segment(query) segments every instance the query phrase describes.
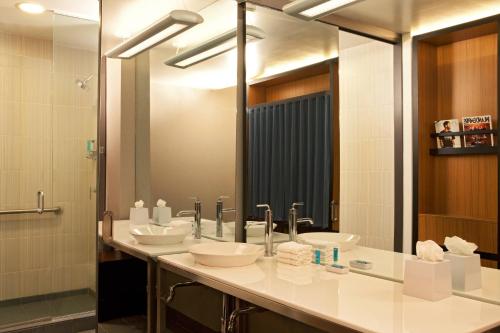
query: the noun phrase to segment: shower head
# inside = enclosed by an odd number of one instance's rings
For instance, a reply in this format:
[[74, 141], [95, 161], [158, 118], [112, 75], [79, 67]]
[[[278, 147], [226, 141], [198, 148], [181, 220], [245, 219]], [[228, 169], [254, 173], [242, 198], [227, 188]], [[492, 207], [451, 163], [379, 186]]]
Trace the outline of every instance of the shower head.
[[81, 80], [83, 79], [76, 79], [75, 82], [79, 88], [84, 89], [84, 91], [87, 87], [87, 83], [93, 78], [93, 74], [89, 75], [91, 76], [86, 77], [88, 78]]

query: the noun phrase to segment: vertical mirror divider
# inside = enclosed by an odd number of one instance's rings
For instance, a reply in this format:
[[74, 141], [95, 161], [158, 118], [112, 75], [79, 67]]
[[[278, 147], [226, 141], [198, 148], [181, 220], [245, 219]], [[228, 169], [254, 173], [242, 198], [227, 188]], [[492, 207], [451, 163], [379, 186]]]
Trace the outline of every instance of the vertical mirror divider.
[[[498, 120], [497, 121], [497, 176], [497, 224], [497, 268], [500, 269], [500, 145], [498, 141], [500, 137], [500, 128]], [[497, 117], [500, 113], [500, 58], [500, 17], [497, 17], [496, 21], [497, 23], [497, 88]]]
[[236, 210], [235, 223], [235, 242], [246, 242], [246, 231], [244, 227], [247, 214], [246, 200], [248, 187], [247, 162], [247, 118], [246, 114], [247, 100], [246, 69], [245, 53], [246, 45], [246, 0], [238, 0], [237, 11], [237, 95], [236, 138], [236, 154], [235, 173], [236, 177], [235, 182], [235, 206]]
[[394, 239], [393, 250], [396, 252], [403, 252], [403, 182], [404, 174], [403, 167], [404, 163], [403, 150], [403, 96], [402, 88], [403, 84], [402, 67], [402, 35], [399, 40], [393, 47], [394, 77], [394, 136]]

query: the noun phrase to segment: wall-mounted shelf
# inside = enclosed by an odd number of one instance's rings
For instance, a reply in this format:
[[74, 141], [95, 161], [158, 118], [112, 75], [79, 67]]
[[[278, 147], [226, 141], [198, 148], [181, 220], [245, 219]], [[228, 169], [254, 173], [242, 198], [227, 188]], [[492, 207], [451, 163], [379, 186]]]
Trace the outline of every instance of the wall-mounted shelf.
[[435, 138], [438, 137], [459, 136], [472, 135], [491, 134], [495, 135], [499, 134], [497, 130], [493, 129], [494, 130], [478, 130], [454, 132], [438, 133], [431, 133], [431, 137]]
[[498, 146], [477, 146], [475, 147], [449, 148], [430, 149], [430, 154], [436, 156], [460, 155], [494, 154], [498, 153]]

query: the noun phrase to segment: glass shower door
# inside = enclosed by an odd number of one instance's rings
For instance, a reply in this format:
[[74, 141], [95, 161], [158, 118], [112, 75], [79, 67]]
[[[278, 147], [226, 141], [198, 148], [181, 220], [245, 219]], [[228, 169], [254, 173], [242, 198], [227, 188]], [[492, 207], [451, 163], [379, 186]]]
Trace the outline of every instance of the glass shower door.
[[[95, 162], [90, 141], [87, 155], [87, 140], [95, 140], [97, 80], [84, 82], [85, 89], [76, 81], [81, 78], [80, 69], [97, 76], [97, 54], [98, 24], [46, 12], [34, 20], [13, 7], [0, 8], [10, 15], [0, 16], [0, 333], [20, 328], [55, 323], [63, 319], [93, 317], [95, 313], [95, 198]], [[71, 42], [82, 39], [95, 41], [90, 50]]]

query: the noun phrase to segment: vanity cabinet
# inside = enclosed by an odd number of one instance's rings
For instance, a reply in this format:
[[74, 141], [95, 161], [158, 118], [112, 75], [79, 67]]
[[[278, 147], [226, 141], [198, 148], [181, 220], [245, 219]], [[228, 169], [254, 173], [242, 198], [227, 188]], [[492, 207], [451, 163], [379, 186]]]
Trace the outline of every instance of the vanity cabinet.
[[[499, 205], [498, 124], [498, 41], [499, 17], [494, 17], [414, 37], [413, 42], [413, 186], [413, 247], [417, 240], [432, 239], [443, 246], [445, 236], [456, 235], [478, 245], [483, 265], [499, 268], [499, 246], [498, 209]], [[458, 131], [463, 131], [462, 117], [491, 115], [494, 134], [494, 146], [464, 147], [464, 133], [458, 133], [456, 138], [460, 138], [462, 148], [450, 148], [438, 149], [434, 121], [458, 119], [460, 125]]]

